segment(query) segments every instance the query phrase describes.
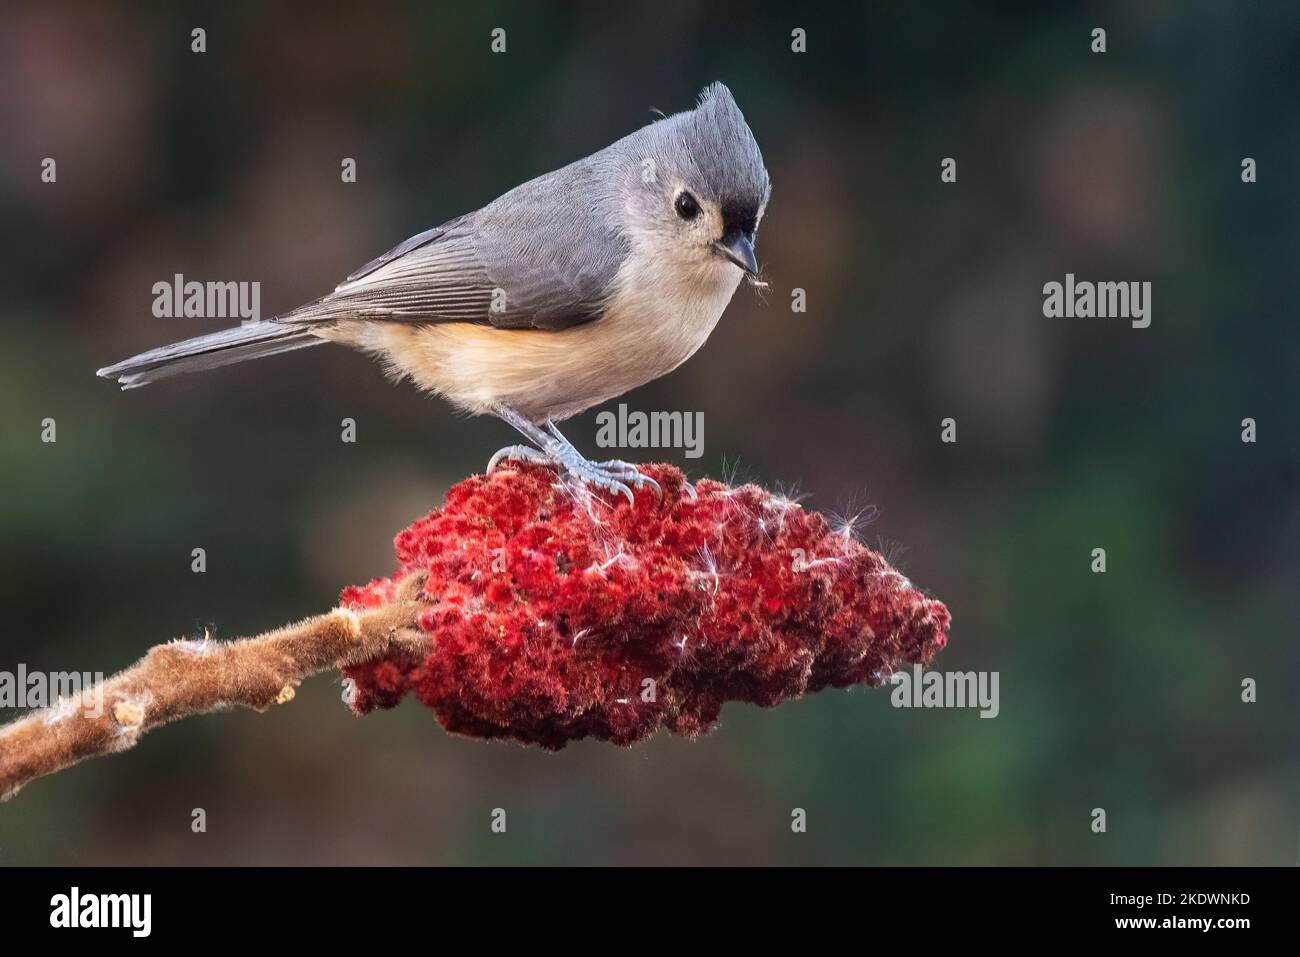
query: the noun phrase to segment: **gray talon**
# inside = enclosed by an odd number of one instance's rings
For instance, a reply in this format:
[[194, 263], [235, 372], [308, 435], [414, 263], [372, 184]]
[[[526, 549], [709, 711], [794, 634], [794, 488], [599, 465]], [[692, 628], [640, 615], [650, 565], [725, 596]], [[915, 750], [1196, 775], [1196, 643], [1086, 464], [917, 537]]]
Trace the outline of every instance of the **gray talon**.
[[637, 466], [622, 460], [608, 460], [603, 462], [593, 463], [596, 468], [613, 475], [637, 487], [649, 487], [655, 492], [659, 500], [663, 499], [663, 489], [657, 481], [641, 472]]
[[625, 496], [630, 505], [635, 506], [635, 494], [631, 488], [625, 484], [616, 480], [611, 480], [607, 486], [608, 490]]
[[640, 475], [641, 483], [647, 485], [655, 492], [658, 500], [662, 501], [664, 496], [662, 488], [656, 480], [644, 475]]
[[603, 471], [590, 464], [569, 466], [564, 463], [558, 463], [568, 476], [572, 479], [618, 495], [623, 495], [631, 505], [635, 505], [635, 494], [631, 488], [614, 476]]
[[518, 460], [538, 464], [549, 465], [554, 464], [552, 459], [538, 450], [527, 446], [515, 445], [500, 449], [490, 459], [485, 472], [490, 474], [504, 461], [508, 459]]

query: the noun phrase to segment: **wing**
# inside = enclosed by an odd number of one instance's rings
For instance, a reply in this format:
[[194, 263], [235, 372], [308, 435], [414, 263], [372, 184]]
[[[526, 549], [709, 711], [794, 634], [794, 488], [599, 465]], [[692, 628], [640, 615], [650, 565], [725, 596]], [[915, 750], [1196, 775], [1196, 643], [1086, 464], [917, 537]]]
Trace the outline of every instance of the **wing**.
[[600, 182], [590, 158], [517, 187], [483, 209], [412, 237], [353, 273], [331, 294], [277, 319], [286, 323], [315, 323], [347, 318], [414, 323], [471, 322], [503, 328], [561, 329], [597, 318], [602, 312], [613, 280], [626, 253], [626, 243], [596, 189]]
[[461, 223], [462, 217], [440, 226], [430, 229], [409, 238], [361, 267], [349, 275], [340, 286], [352, 283], [369, 275], [388, 263], [424, 246], [437, 239]]

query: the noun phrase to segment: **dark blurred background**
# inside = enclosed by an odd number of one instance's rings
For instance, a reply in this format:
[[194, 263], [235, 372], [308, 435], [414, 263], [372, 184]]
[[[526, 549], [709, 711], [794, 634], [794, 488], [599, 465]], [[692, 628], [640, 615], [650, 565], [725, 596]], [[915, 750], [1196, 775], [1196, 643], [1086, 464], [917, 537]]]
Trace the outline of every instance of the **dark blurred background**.
[[[514, 436], [497, 421], [462, 419], [343, 348], [316, 349], [121, 394], [93, 370], [133, 353], [231, 323], [152, 316], [152, 283], [172, 279], [261, 281], [264, 316], [313, 298], [393, 243], [603, 146], [666, 111], [688, 108], [708, 81], [728, 82], [762, 146], [775, 188], [758, 249], [772, 287], [765, 298], [742, 288], [709, 343], [679, 371], [624, 398], [635, 409], [704, 411], [705, 457], [659, 452], [697, 477], [731, 471], [766, 484], [798, 482], [814, 508], [878, 507], [865, 536], [953, 610], [952, 637], [936, 668], [1000, 672], [1001, 715], [893, 709], [888, 689], [822, 693], [771, 711], [731, 704], [714, 734], [694, 743], [664, 736], [626, 751], [586, 741], [557, 754], [448, 736], [416, 702], [356, 720], [342, 706], [338, 678], [309, 681], [289, 707], [191, 719], [148, 736], [136, 750], [38, 781], [0, 809], [0, 863], [872, 863], [1293, 864], [1297, 858], [1297, 578], [1300, 567], [1297, 437], [1300, 16], [1294, 3], [867, 4], [816, 12], [755, 2], [698, 5], [671, 1], [637, 6], [542, 3], [340, 7], [7, 5], [0, 34], [0, 270], [5, 296], [0, 357], [0, 570], [6, 614], [0, 668], [115, 671], [159, 641], [215, 624], [220, 638], [249, 634], [332, 606], [340, 587], [392, 571], [391, 537]], [[1044, 318], [1041, 286], [1069, 272], [1085, 279], [1153, 282], [1153, 324]], [[594, 411], [571, 423], [570, 437], [594, 452]], [[489, 833], [491, 808], [508, 810], [508, 835]], [[808, 834], [791, 834], [791, 808], [808, 810]], [[940, 161], [958, 159], [958, 183], [940, 183]], [[1092, 548], [1107, 548], [1108, 573], [1090, 573]], [[492, 28], [507, 29], [507, 53], [489, 52]], [[943, 418], [957, 419], [958, 443], [939, 442]], [[207, 53], [190, 53], [192, 28], [207, 29]], [[1242, 679], [1258, 681], [1258, 704], [1241, 703]], [[358, 182], [340, 182], [342, 158], [357, 159]], [[1096, 26], [1107, 28], [1108, 53], [1089, 52]], [[807, 289], [808, 312], [790, 312], [793, 287]], [[192, 574], [190, 551], [207, 549], [207, 574]], [[1107, 834], [1091, 832], [1092, 808], [1107, 809]], [[357, 420], [358, 442], [340, 442], [342, 418]], [[45, 156], [57, 159], [57, 184], [40, 182]], [[57, 420], [57, 444], [40, 442], [43, 418]], [[1258, 161], [1258, 183], [1240, 181], [1245, 156]], [[1258, 420], [1258, 443], [1240, 441], [1246, 416]], [[790, 52], [793, 28], [807, 30], [807, 53]], [[191, 833], [192, 809], [207, 810], [207, 833]]]

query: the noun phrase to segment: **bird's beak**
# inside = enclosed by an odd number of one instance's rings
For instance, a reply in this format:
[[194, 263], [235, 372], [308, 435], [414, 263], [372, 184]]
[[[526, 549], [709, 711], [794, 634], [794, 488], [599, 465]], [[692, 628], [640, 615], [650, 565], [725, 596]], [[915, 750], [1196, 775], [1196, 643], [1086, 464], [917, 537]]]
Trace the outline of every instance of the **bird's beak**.
[[758, 267], [752, 243], [743, 233], [736, 231], [727, 235], [713, 244], [715, 250], [751, 276], [757, 275]]

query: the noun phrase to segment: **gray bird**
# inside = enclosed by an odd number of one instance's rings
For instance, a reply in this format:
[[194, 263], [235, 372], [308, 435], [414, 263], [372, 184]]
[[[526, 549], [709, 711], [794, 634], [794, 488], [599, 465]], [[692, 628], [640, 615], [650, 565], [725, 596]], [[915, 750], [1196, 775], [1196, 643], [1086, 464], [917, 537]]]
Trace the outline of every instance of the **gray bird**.
[[489, 472], [507, 457], [557, 466], [572, 479], [633, 498], [631, 487], [659, 487], [627, 462], [589, 462], [560, 432], [556, 423], [674, 370], [704, 344], [743, 277], [758, 283], [754, 240], [770, 194], [770, 180], [756, 142], [728, 88], [717, 82], [704, 90], [695, 109], [660, 119], [584, 159], [520, 185], [480, 209], [418, 234], [358, 269], [329, 295], [279, 316], [152, 350], [97, 372], [129, 389], [178, 373], [204, 370], [333, 341], [376, 355], [395, 378], [406, 378], [471, 414], [494, 413], [535, 444], [504, 448], [490, 460]]

